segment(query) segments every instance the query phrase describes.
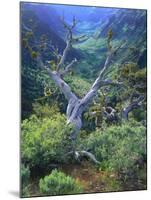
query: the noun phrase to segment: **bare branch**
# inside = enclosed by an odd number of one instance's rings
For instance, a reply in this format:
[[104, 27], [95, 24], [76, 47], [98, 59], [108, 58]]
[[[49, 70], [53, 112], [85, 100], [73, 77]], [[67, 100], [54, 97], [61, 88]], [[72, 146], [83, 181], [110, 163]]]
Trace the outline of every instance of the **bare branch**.
[[53, 51], [53, 54], [57, 59], [58, 62], [61, 58], [61, 54], [59, 53], [59, 49], [51, 44], [50, 47]]
[[109, 79], [105, 80], [100, 80], [99, 77], [98, 77], [87, 94], [85, 95], [81, 101], [82, 109], [83, 110], [85, 110], [89, 103], [91, 103], [93, 99], [96, 95], [97, 92], [99, 88], [110, 85], [117, 86], [121, 86], [124, 84], [121, 82], [113, 81]]
[[78, 22], [75, 17], [74, 15], [73, 17], [73, 21], [72, 22], [71, 29], [74, 29]]
[[107, 79], [103, 80], [100, 82], [101, 86], [106, 86], [110, 85], [115, 86], [123, 86], [123, 82], [115, 81], [114, 81], [110, 79]]
[[75, 99], [75, 98], [77, 99], [76, 95], [73, 93], [72, 92], [70, 86], [62, 79], [60, 77], [56, 71], [53, 71], [53, 72], [48, 68], [46, 68], [47, 71], [50, 76], [55, 83], [60, 89], [60, 91], [64, 94], [65, 98], [69, 101], [71, 98]]
[[109, 52], [108, 52], [106, 60], [102, 69], [99, 74], [99, 75], [93, 84], [91, 88], [87, 94], [85, 95], [81, 101], [82, 106], [83, 104], [83, 109], [85, 109], [88, 104], [92, 101], [97, 92], [100, 87], [108, 85], [121, 85], [123, 84], [118, 82], [114, 82], [111, 80], [103, 80], [104, 76], [104, 75], [111, 61], [113, 54], [114, 56], [116, 51], [117, 52], [121, 47], [125, 45], [126, 44], [123, 44], [119, 45], [119, 47], [116, 47], [115, 50], [109, 50]]
[[77, 161], [80, 161], [80, 157], [86, 156], [88, 158], [93, 162], [96, 164], [100, 164], [100, 163], [95, 157], [92, 153], [91, 153], [87, 151], [84, 150], [80, 151], [71, 151], [66, 154], [66, 156], [69, 156], [74, 155], [74, 156]]
[[67, 24], [64, 20], [64, 18], [61, 19], [63, 20], [61, 20], [64, 26], [64, 27], [67, 31], [67, 35], [66, 48], [65, 48], [61, 57], [60, 61], [57, 66], [57, 70], [58, 72], [63, 64], [64, 66], [65, 61], [67, 57], [67, 55], [72, 46], [73, 40], [73, 33], [72, 33], [75, 26], [76, 26], [77, 22], [75, 18], [76, 17], [73, 17], [73, 21], [71, 26]]
[[66, 47], [63, 52], [63, 56], [62, 54], [59, 64], [57, 66], [57, 70], [58, 72], [63, 64], [64, 66], [65, 59], [66, 61], [67, 54], [69, 51], [71, 47], [71, 42], [72, 41], [68, 40], [66, 46]]
[[82, 156], [86, 156], [96, 164], [100, 164], [101, 163], [97, 160], [93, 154], [87, 151], [83, 151], [85, 150], [79, 152]]
[[73, 66], [77, 61], [76, 57], [75, 59], [71, 61], [71, 63], [67, 65], [65, 69], [60, 75], [63, 76], [69, 72]]
[[47, 71], [47, 72], [50, 77], [55, 83], [59, 88], [60, 90], [64, 95], [67, 100], [70, 101], [70, 99], [78, 99], [74, 93], [72, 93], [70, 86], [62, 79], [61, 79], [59, 75], [56, 71], [52, 71], [51, 69], [44, 65], [44, 64], [40, 56], [39, 57], [38, 55], [37, 60], [39, 67]]
[[77, 37], [73, 37], [73, 40], [72, 38], [73, 43], [79, 42], [83, 42], [89, 38], [87, 35], [81, 35]]
[[32, 29], [28, 28], [24, 23], [22, 23], [23, 27], [24, 30], [30, 32], [32, 32]]
[[109, 64], [111, 59], [112, 54], [111, 53], [110, 51], [105, 62], [104, 66], [99, 75], [93, 84], [91, 88], [87, 94], [82, 98], [81, 103], [83, 106], [84, 109], [87, 105], [89, 103], [92, 101], [98, 90], [101, 86], [101, 85], [103, 86], [109, 84], [113, 83], [111, 82], [113, 81], [102, 80], [103, 75]]
[[74, 18], [73, 16], [72, 24], [70, 25], [65, 22], [64, 17], [64, 15], [61, 19], [61, 21], [64, 26], [64, 28], [68, 30], [69, 32], [73, 30], [77, 24], [78, 23], [74, 15]]
[[144, 96], [139, 96], [139, 98], [138, 99], [133, 101], [126, 107], [122, 110], [122, 119], [127, 120], [128, 120], [128, 116], [129, 112], [130, 112], [134, 109], [139, 108], [142, 104], [144, 100]]

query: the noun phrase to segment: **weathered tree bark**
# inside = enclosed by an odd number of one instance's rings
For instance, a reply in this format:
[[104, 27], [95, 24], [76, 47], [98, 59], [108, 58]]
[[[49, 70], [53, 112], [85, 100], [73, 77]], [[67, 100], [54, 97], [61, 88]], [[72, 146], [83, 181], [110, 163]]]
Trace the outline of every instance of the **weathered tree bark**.
[[81, 151], [74, 151], [68, 152], [66, 156], [74, 155], [74, 156], [77, 161], [81, 161], [79, 160], [83, 157], [86, 157], [94, 163], [96, 164], [100, 164], [100, 163], [95, 157], [92, 153], [91, 153], [87, 151], [83, 150]]
[[126, 107], [122, 110], [122, 114], [120, 115], [122, 115], [122, 119], [124, 120], [128, 120], [128, 115], [131, 111], [140, 107], [141, 106], [144, 99], [144, 96], [140, 96], [137, 100], [133, 101]]
[[68, 125], [69, 123], [73, 125], [74, 127], [73, 131], [71, 135], [71, 137], [74, 141], [76, 138], [78, 133], [82, 126], [82, 122], [81, 118], [82, 114], [93, 100], [93, 99], [96, 95], [98, 90], [99, 89], [104, 86], [111, 85], [121, 85], [122, 83], [117, 82], [113, 82], [113, 81], [108, 79], [104, 80], [102, 80], [103, 74], [109, 63], [109, 58], [111, 58], [111, 55], [109, 55], [106, 60], [105, 64], [98, 77], [95, 81], [90, 89], [86, 95], [81, 99], [78, 98], [71, 90], [70, 86], [60, 77], [60, 73], [56, 71], [53, 71], [49, 68], [44, 65], [40, 57], [39, 57], [37, 61], [41, 68], [45, 69], [52, 80], [55, 82], [56, 86], [58, 86], [60, 90], [64, 95], [68, 102], [67, 110], [66, 111], [67, 121]]

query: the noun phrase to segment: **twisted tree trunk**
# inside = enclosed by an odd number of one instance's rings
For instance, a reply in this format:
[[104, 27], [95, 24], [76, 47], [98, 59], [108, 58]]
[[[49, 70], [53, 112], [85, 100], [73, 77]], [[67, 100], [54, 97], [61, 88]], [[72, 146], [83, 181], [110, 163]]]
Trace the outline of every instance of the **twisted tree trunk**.
[[111, 80], [107, 79], [103, 80], [103, 76], [105, 71], [108, 66], [111, 59], [111, 55], [113, 55], [110, 53], [107, 58], [103, 68], [102, 69], [99, 75], [93, 84], [90, 89], [85, 96], [81, 99], [78, 98], [71, 90], [70, 86], [61, 78], [61, 74], [60, 73], [56, 71], [52, 71], [51, 69], [44, 65], [41, 58], [39, 57], [37, 58], [38, 64], [41, 68], [47, 70], [47, 72], [52, 80], [54, 81], [56, 85], [64, 95], [68, 102], [68, 105], [66, 110], [67, 122], [68, 124], [72, 124], [73, 126], [73, 132], [71, 133], [71, 137], [74, 141], [77, 137], [77, 135], [82, 126], [82, 121], [81, 117], [83, 112], [87, 109], [88, 105], [92, 102], [94, 97], [96, 96], [97, 92], [101, 87], [109, 85], [119, 85], [123, 84], [118, 82], [114, 82]]
[[[82, 121], [81, 117], [83, 112], [87, 109], [88, 105], [92, 102], [94, 97], [96, 96], [97, 92], [101, 87], [109, 85], [121, 85], [121, 83], [117, 82], [112, 82], [114, 81], [108, 79], [104, 79], [104, 74], [109, 65], [113, 55], [115, 55], [118, 50], [120, 49], [123, 44], [115, 48], [110, 48], [107, 54], [107, 57], [104, 66], [100, 66], [100, 72], [98, 76], [92, 85], [90, 89], [84, 97], [80, 99], [72, 92], [70, 86], [63, 80], [63, 76], [66, 75], [77, 60], [75, 59], [71, 61], [71, 63], [66, 66], [64, 70], [61, 70], [62, 66], [64, 66], [67, 55], [71, 47], [74, 40], [72, 33], [73, 28], [75, 27], [76, 23], [75, 19], [74, 18], [72, 26], [67, 25], [63, 20], [64, 25], [67, 30], [67, 43], [66, 47], [63, 52], [61, 58], [56, 67], [57, 71], [52, 71], [50, 66], [48, 67], [44, 64], [40, 55], [37, 58], [37, 62], [40, 67], [45, 70], [46, 70], [51, 79], [53, 80], [56, 85], [64, 95], [68, 102], [68, 104], [66, 112], [67, 119], [67, 123], [73, 125], [73, 130], [71, 134], [71, 138], [74, 144], [74, 142], [75, 142], [80, 129], [81, 129], [82, 125]], [[93, 162], [98, 163], [99, 163], [91, 153], [86, 151], [81, 151], [77, 152], [73, 146], [73, 152], [75, 152], [75, 155], [80, 155], [89, 157]]]
[[128, 115], [131, 111], [140, 107], [141, 106], [144, 99], [144, 96], [140, 96], [137, 100], [133, 101], [126, 107], [122, 110], [122, 119], [124, 120], [128, 120]]

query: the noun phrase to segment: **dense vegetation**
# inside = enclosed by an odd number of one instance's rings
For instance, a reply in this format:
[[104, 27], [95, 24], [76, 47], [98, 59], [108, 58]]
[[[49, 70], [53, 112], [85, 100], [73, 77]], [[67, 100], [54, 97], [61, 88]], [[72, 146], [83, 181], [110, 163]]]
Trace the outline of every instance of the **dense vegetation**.
[[[22, 41], [21, 46], [22, 50], [21, 67], [22, 100], [21, 141], [21, 196], [24, 197], [44, 195], [54, 195], [99, 192], [133, 190], [141, 190], [146, 189], [146, 164], [147, 160], [146, 143], [146, 62], [146, 12], [143, 10], [135, 10], [98, 8], [94, 9], [87, 7], [87, 12], [83, 13], [83, 7], [71, 8], [76, 18], [71, 19], [70, 13], [68, 13], [68, 7], [62, 6], [64, 10], [67, 24], [59, 18], [61, 17], [60, 7], [56, 5], [49, 5], [21, 3], [21, 27]], [[76, 124], [72, 123], [68, 117], [67, 107], [70, 105], [68, 101], [68, 95], [58, 87], [45, 69], [39, 66], [39, 55], [41, 55], [44, 65], [48, 65], [48, 70], [57, 71], [58, 64], [67, 42], [66, 33], [72, 23], [76, 25], [72, 33], [75, 37], [71, 47], [66, 58], [66, 62], [61, 65], [65, 69], [73, 62], [74, 64], [67, 74], [58, 76], [64, 81], [62, 84], [67, 83], [78, 100], [83, 98], [90, 90], [99, 73], [103, 69], [104, 63], [110, 54], [114, 54], [109, 66], [105, 68], [105, 72], [101, 81], [108, 81], [110, 84], [98, 88], [93, 99], [87, 106], [80, 116], [81, 125], [77, 132]], [[77, 23], [75, 23], [78, 16], [82, 20]], [[54, 20], [51, 18], [53, 13]]]

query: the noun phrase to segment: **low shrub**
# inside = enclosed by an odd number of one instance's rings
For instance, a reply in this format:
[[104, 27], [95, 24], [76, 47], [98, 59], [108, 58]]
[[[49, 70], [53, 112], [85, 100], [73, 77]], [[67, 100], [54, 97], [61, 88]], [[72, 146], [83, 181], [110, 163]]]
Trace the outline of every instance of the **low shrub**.
[[37, 103], [34, 103], [32, 104], [33, 108], [33, 113], [39, 118], [50, 118], [54, 115], [59, 112], [59, 108], [57, 104], [58, 103], [53, 103], [53, 107], [47, 103], [44, 104], [44, 105], [41, 103], [35, 102]]
[[56, 171], [58, 170], [53, 170], [51, 174], [47, 176], [46, 176], [42, 179], [40, 179], [39, 184], [40, 192], [45, 195], [55, 195], [68, 194], [72, 194], [81, 193], [83, 191], [81, 186], [76, 180], [69, 176], [67, 176], [62, 172]]
[[72, 127], [66, 125], [66, 120], [65, 116], [60, 114], [56, 114], [53, 118], [48, 118], [40, 119], [33, 115], [28, 119], [24, 120], [21, 127], [22, 128], [21, 133], [21, 150], [22, 162], [29, 165], [30, 168], [37, 166], [45, 168], [48, 164], [53, 163], [55, 163], [64, 162], [65, 156], [65, 155], [69, 150], [70, 145], [71, 143], [69, 137], [70, 132], [71, 134], [71, 129]]
[[86, 148], [90, 150], [96, 157], [101, 163], [101, 169], [106, 169], [110, 171], [115, 171], [119, 173], [123, 173], [128, 174], [135, 173], [139, 167], [143, 164], [143, 162], [146, 158], [146, 128], [139, 123], [137, 122], [129, 122], [125, 123], [120, 126], [111, 126], [102, 132], [98, 129], [95, 133], [94, 131], [85, 142]]

